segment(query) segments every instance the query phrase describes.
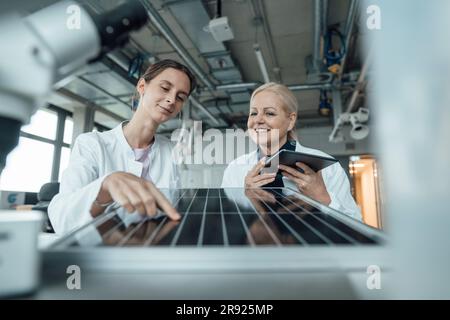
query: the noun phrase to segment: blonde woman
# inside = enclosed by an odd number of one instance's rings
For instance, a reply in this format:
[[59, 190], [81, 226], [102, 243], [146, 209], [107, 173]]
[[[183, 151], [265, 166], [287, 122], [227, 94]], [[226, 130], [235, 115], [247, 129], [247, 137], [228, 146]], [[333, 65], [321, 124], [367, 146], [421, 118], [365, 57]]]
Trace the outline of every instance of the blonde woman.
[[239, 187], [251, 188], [268, 187], [288, 187], [295, 188], [305, 195], [321, 203], [361, 221], [361, 213], [350, 192], [350, 186], [347, 176], [338, 162], [322, 170], [315, 172], [305, 164], [300, 162], [296, 164], [303, 172], [291, 167], [280, 165], [278, 173], [260, 173], [264, 166], [264, 158], [273, 154], [281, 149], [285, 149], [315, 155], [331, 157], [322, 151], [302, 146], [296, 138], [294, 133], [298, 107], [298, 102], [294, 95], [286, 86], [275, 83], [267, 83], [256, 89], [251, 96], [249, 115], [247, 125], [250, 138], [259, 146], [256, 151], [244, 155], [231, 162], [225, 170], [222, 184], [222, 188]]

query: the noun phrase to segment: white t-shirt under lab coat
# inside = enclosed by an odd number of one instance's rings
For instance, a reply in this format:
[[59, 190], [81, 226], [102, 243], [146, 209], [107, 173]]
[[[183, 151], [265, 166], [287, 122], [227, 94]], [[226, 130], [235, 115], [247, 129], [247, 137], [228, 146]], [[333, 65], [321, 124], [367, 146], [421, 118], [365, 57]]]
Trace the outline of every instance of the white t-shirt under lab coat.
[[[322, 170], [322, 176], [328, 193], [331, 199], [330, 207], [358, 220], [362, 220], [360, 209], [356, 204], [351, 194], [349, 181], [345, 172], [339, 163], [336, 163]], [[249, 170], [252, 169], [257, 162], [257, 151], [252, 152], [241, 156], [231, 162], [225, 170], [222, 182], [222, 188], [243, 188], [245, 184], [245, 178]], [[320, 156], [330, 157], [331, 156], [319, 150], [301, 146], [297, 140], [295, 151]], [[282, 177], [284, 186], [297, 190], [295, 184], [286, 177]]]
[[[172, 151], [173, 146], [170, 140], [160, 135], [155, 135], [155, 139], [148, 152], [148, 158], [144, 161], [136, 160], [135, 152], [127, 142], [123, 133], [122, 124], [113, 129], [102, 133], [96, 132], [81, 134], [76, 140], [72, 149], [69, 165], [63, 174], [60, 186], [60, 192], [52, 200], [48, 209], [49, 218], [56, 233], [63, 234], [83, 225], [91, 220], [90, 209], [93, 202], [97, 196], [104, 178], [111, 173], [119, 171], [127, 172], [151, 181], [159, 188], [174, 189], [179, 188], [179, 176], [177, 166], [173, 160]], [[146, 162], [148, 163], [148, 173], [145, 167]], [[120, 213], [125, 214], [125, 210], [122, 209]]]

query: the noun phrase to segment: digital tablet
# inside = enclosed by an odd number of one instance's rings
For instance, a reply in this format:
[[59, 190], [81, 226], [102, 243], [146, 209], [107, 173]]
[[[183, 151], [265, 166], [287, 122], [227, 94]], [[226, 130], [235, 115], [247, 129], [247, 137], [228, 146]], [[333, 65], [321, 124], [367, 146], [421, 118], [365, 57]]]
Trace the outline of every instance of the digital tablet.
[[326, 157], [293, 151], [282, 149], [266, 160], [266, 167], [270, 167], [272, 163], [276, 164], [281, 164], [297, 168], [301, 171], [303, 171], [294, 164], [297, 162], [301, 162], [307, 165], [316, 172], [325, 168], [339, 161], [338, 160], [330, 157]]

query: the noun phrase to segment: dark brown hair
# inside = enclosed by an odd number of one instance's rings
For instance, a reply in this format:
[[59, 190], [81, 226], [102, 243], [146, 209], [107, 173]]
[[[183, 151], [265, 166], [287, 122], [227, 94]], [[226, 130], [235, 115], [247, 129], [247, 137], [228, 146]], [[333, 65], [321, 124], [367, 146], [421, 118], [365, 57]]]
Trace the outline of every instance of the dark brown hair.
[[145, 72], [141, 77], [145, 79], [146, 83], [148, 83], [166, 69], [171, 68], [184, 72], [188, 77], [190, 81], [190, 87], [189, 96], [196, 87], [196, 81], [194, 76], [190, 70], [184, 65], [174, 60], [166, 59], [167, 60], [162, 60], [153, 64], [149, 66]]
[[[148, 83], [156, 77], [166, 69], [171, 68], [178, 70], [186, 74], [190, 81], [190, 89], [188, 95], [190, 95], [195, 89], [197, 85], [196, 80], [192, 72], [184, 65], [174, 60], [169, 59], [165, 59], [157, 62], [149, 66], [141, 77]], [[139, 96], [137, 92], [132, 98], [132, 107], [134, 111], [137, 107], [137, 105], [139, 100]]]

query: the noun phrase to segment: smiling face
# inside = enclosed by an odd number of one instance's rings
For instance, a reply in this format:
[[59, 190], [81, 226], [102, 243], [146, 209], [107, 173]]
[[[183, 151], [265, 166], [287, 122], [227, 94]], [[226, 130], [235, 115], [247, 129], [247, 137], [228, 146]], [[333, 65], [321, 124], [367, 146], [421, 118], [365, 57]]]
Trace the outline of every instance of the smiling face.
[[167, 68], [147, 83], [142, 79], [138, 82], [137, 89], [140, 95], [140, 103], [137, 112], [141, 113], [145, 113], [144, 117], [149, 117], [158, 125], [176, 116], [181, 110], [184, 103], [188, 98], [190, 90], [190, 81], [188, 76], [182, 71], [172, 68]]
[[251, 138], [256, 144], [265, 148], [272, 148], [272, 153], [287, 141], [287, 137], [288, 131], [293, 129], [295, 122], [297, 116], [295, 112], [289, 112], [283, 102], [279, 95], [270, 91], [266, 90], [258, 93], [254, 96], [250, 103], [250, 111], [247, 125], [249, 130], [249, 134]]

